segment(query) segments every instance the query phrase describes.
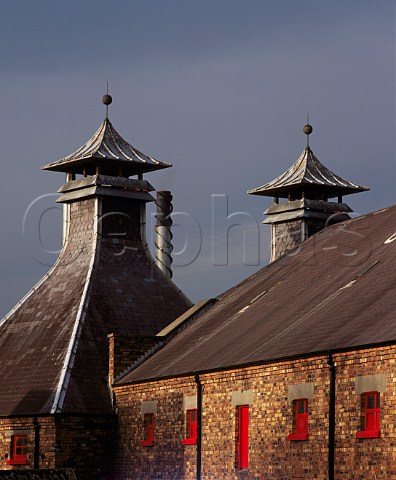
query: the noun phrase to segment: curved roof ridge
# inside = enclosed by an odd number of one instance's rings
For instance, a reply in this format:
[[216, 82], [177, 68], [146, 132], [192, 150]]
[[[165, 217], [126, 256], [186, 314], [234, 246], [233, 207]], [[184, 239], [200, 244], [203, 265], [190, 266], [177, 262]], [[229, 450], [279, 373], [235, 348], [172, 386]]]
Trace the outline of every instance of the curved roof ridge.
[[[323, 178], [323, 180], [318, 180], [320, 179], [314, 177], [313, 172], [308, 169], [308, 161], [307, 164], [307, 173], [311, 175], [316, 181], [322, 184], [330, 183], [336, 187], [339, 183], [343, 186], [347, 187], [352, 185], [357, 187], [359, 186], [341, 177], [333, 172], [322, 163], [315, 155], [311, 149], [307, 146], [308, 154], [308, 158], [311, 160], [312, 164], [311, 168], [314, 168], [317, 172], [319, 176]], [[330, 179], [333, 178], [333, 181]]]
[[294, 190], [305, 185], [311, 185], [313, 188], [320, 187], [330, 196], [335, 196], [339, 194], [346, 195], [346, 194], [369, 190], [369, 188], [347, 180], [331, 171], [329, 168], [319, 161], [319, 160], [308, 145], [289, 169], [271, 181], [261, 186], [247, 191], [251, 194], [265, 195], [269, 196], [287, 194], [292, 189]]
[[134, 147], [121, 136], [116, 130], [108, 118], [105, 118], [97, 130], [88, 141], [70, 154], [56, 161], [43, 166], [42, 169], [47, 170], [63, 171], [68, 170], [76, 170], [78, 174], [86, 164], [94, 161], [104, 166], [109, 165], [116, 167], [126, 168], [127, 173], [131, 175], [136, 173], [136, 171], [150, 171], [164, 168], [171, 167], [170, 163], [160, 161], [149, 155], [143, 153]]

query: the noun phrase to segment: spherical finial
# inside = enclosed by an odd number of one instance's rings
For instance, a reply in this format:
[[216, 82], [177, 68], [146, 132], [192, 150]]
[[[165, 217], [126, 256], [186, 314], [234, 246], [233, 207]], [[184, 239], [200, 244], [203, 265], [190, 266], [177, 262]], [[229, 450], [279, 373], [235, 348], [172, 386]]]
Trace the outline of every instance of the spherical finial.
[[312, 133], [313, 129], [311, 125], [310, 124], [306, 124], [303, 129], [303, 130], [306, 135], [310, 135]]
[[102, 103], [107, 106], [108, 106], [112, 103], [112, 99], [111, 95], [107, 94], [105, 94], [102, 98]]

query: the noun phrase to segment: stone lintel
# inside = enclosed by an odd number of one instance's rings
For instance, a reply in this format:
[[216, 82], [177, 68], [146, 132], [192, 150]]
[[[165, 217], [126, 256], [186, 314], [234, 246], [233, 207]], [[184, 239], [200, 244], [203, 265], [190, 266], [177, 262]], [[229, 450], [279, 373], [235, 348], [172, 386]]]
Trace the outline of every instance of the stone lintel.
[[197, 396], [195, 395], [193, 396], [184, 396], [183, 399], [183, 410], [185, 411], [191, 409], [197, 409]]
[[377, 375], [359, 376], [355, 378], [355, 388], [356, 394], [360, 395], [361, 394], [367, 392], [375, 392], [373, 391], [382, 392], [386, 392], [386, 378], [385, 374], [375, 374]]
[[309, 400], [313, 399], [314, 391], [314, 383], [303, 383], [301, 384], [289, 385], [288, 388], [288, 401], [293, 401], [299, 399], [305, 398]]
[[151, 413], [155, 415], [157, 414], [157, 401], [142, 401], [141, 404], [141, 412], [140, 412], [142, 416], [147, 413]]
[[15, 435], [31, 435], [32, 433], [32, 429], [15, 429], [7, 431], [4, 433], [5, 437], [11, 437]]
[[232, 406], [249, 405], [251, 405], [253, 401], [253, 391], [251, 390], [246, 390], [244, 391], [236, 391], [232, 392], [232, 396], [231, 401]]

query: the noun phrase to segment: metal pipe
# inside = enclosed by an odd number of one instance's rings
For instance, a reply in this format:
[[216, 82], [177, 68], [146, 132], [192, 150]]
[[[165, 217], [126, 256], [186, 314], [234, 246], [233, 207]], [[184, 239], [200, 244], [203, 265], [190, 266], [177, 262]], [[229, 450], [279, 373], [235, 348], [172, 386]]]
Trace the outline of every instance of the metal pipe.
[[335, 462], [335, 417], [336, 395], [336, 368], [335, 366], [332, 352], [328, 352], [327, 359], [327, 363], [329, 367], [329, 381], [330, 385], [329, 396], [329, 419], [328, 442], [328, 480], [334, 480]]
[[202, 398], [203, 400], [202, 384], [199, 377], [199, 373], [194, 375], [194, 380], [197, 386], [197, 445], [196, 468], [196, 480], [201, 480], [202, 470]]
[[155, 249], [156, 263], [158, 266], [168, 278], [172, 278], [172, 240], [173, 236], [171, 231], [172, 221], [171, 217], [172, 209], [172, 195], [170, 191], [158, 191], [156, 205], [157, 205], [155, 233], [156, 231], [155, 244]]

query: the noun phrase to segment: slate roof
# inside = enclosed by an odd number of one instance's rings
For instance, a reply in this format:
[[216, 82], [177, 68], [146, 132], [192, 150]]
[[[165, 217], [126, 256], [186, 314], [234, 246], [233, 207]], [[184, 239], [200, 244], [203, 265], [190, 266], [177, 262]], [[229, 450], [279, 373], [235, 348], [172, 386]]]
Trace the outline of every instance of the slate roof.
[[257, 195], [287, 197], [289, 192], [300, 191], [325, 193], [329, 198], [341, 195], [345, 195], [359, 192], [369, 190], [369, 188], [356, 184], [337, 175], [321, 163], [314, 154], [308, 145], [294, 164], [285, 172], [273, 180], [259, 187], [249, 190], [248, 193]]
[[119, 135], [107, 117], [102, 123], [94, 135], [81, 147], [69, 155], [55, 162], [49, 164], [42, 167], [41, 169], [65, 172], [83, 173], [83, 168], [91, 165], [95, 167], [98, 165], [102, 167], [102, 174], [117, 176], [119, 167], [123, 172], [123, 176], [130, 176], [138, 173], [151, 171], [171, 167], [171, 164], [157, 160], [154, 158], [141, 152], [130, 144]]
[[340, 349], [396, 341], [396, 205], [382, 210], [326, 228], [306, 241], [293, 253], [285, 255], [220, 296], [219, 301], [173, 338], [160, 350], [135, 369], [119, 380], [118, 384], [170, 377], [265, 362]]
[[[28, 414], [36, 415], [61, 412], [99, 414], [112, 412], [111, 398], [107, 384], [108, 366], [108, 333], [124, 333], [132, 335], [154, 335], [184, 312], [191, 304], [178, 288], [156, 267], [146, 245], [140, 237], [140, 208], [138, 204], [133, 211], [132, 204], [121, 205], [117, 198], [105, 202], [108, 211], [103, 211], [102, 231], [100, 235], [95, 234], [95, 197], [80, 203], [71, 203], [71, 220], [68, 240], [55, 266], [0, 323], [0, 416]], [[116, 224], [119, 218], [112, 218], [109, 212], [121, 210], [122, 205], [128, 210], [131, 219], [125, 239], [114, 239], [110, 234], [117, 231]]]

